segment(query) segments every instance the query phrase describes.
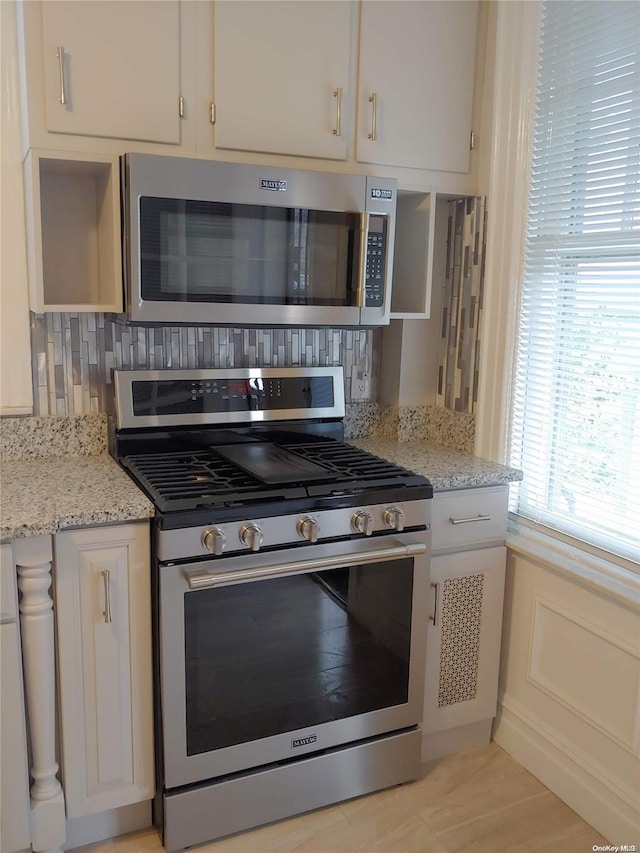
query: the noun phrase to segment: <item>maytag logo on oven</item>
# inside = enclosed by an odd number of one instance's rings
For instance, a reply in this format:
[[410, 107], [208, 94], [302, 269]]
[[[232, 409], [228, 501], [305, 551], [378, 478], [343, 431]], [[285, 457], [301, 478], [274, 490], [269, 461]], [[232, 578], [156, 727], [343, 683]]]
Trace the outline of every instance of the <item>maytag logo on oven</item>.
[[293, 748], [310, 745], [317, 742], [317, 734], [309, 736], [292, 740], [291, 744]]
[[275, 191], [287, 191], [287, 180], [279, 179], [281, 180], [261, 179], [261, 189]]

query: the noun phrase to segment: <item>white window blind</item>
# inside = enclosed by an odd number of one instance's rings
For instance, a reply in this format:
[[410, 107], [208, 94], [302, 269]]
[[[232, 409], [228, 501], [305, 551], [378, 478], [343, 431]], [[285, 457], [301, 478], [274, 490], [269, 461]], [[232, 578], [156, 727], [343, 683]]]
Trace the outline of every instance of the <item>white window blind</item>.
[[640, 2], [552, 0], [543, 2], [526, 239], [516, 363], [511, 432], [511, 464], [524, 469], [524, 478], [511, 509], [529, 518], [617, 554], [637, 560], [640, 554]]

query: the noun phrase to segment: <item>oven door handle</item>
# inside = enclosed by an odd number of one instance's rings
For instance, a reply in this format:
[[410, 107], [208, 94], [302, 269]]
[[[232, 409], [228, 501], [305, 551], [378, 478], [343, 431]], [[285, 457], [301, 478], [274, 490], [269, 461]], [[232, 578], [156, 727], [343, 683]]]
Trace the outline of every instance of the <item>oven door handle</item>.
[[250, 581], [256, 581], [337, 568], [344, 568], [366, 563], [372, 563], [423, 555], [427, 550], [427, 546], [422, 543], [402, 544], [383, 549], [370, 550], [348, 555], [339, 555], [315, 559], [289, 562], [261, 568], [253, 568], [224, 572], [211, 572], [204, 569], [185, 569], [183, 573], [190, 590], [197, 590]]

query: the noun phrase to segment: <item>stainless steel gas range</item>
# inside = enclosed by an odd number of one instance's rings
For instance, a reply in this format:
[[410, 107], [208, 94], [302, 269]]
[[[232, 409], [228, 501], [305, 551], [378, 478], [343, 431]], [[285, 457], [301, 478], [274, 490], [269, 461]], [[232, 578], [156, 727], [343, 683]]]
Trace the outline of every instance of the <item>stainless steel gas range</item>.
[[155, 814], [167, 851], [174, 851], [295, 814], [414, 779], [419, 773], [429, 571], [431, 486], [425, 478], [343, 443], [344, 398], [342, 368], [254, 368], [198, 370], [122, 371], [115, 374], [116, 412], [111, 431], [111, 452], [156, 505], [152, 534], [156, 716], [157, 796]]

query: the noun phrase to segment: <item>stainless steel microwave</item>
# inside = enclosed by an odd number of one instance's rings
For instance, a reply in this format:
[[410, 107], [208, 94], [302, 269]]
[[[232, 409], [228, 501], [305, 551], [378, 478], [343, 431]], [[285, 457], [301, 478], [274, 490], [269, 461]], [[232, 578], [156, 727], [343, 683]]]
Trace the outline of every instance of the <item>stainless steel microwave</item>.
[[393, 179], [141, 154], [126, 154], [122, 161], [125, 287], [128, 318], [137, 323], [255, 326], [374, 326], [389, 323], [397, 187]]

